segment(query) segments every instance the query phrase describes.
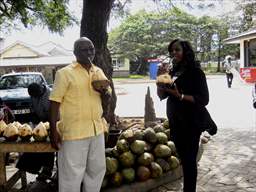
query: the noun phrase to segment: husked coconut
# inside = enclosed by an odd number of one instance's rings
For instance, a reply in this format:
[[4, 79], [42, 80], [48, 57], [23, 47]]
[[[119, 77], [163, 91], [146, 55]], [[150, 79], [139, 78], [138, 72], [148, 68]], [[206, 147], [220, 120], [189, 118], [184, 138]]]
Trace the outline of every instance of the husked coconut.
[[45, 123], [40, 122], [35, 128], [33, 131], [33, 136], [36, 141], [45, 141], [48, 135], [47, 129], [46, 128], [44, 124]]
[[4, 135], [3, 134], [7, 126], [7, 125], [2, 119], [0, 122], [0, 137]]
[[50, 128], [50, 126], [49, 122], [44, 122], [44, 124], [47, 130], [51, 129]]
[[[92, 84], [93, 88], [97, 90], [108, 89], [110, 84], [110, 82], [105, 75], [101, 70], [97, 70], [92, 76]], [[109, 89], [108, 91], [110, 91]]]
[[24, 124], [18, 129], [19, 131], [19, 135], [21, 139], [21, 140], [25, 141], [29, 141], [32, 135], [32, 129], [28, 124]]
[[172, 78], [171, 77], [168, 73], [163, 73], [165, 74], [162, 74], [158, 76], [157, 75], [156, 83], [159, 84], [172, 84], [173, 82]]
[[19, 129], [21, 128], [22, 124], [17, 121], [13, 121], [15, 122], [11, 123]]
[[9, 123], [4, 131], [3, 135], [7, 141], [16, 141], [18, 139], [19, 133], [18, 129], [15, 125], [11, 123], [10, 125]]

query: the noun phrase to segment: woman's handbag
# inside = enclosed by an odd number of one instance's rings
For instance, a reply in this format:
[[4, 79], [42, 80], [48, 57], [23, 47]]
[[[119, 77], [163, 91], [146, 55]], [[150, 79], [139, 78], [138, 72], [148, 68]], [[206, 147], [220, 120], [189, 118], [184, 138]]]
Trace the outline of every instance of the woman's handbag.
[[202, 132], [205, 131], [207, 131], [211, 136], [212, 134], [212, 136], [216, 134], [218, 129], [217, 126], [211, 117], [208, 111], [204, 106], [201, 114], [202, 116], [202, 120], [199, 126], [200, 126]]

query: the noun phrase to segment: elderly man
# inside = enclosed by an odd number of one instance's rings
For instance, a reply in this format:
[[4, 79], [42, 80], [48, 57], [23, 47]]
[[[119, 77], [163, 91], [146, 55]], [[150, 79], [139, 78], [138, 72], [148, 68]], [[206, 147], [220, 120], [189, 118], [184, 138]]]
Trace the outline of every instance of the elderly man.
[[[76, 62], [57, 71], [53, 89], [50, 96], [50, 118], [51, 140], [52, 146], [60, 151], [58, 152], [59, 192], [80, 192], [81, 183], [83, 183], [83, 192], [96, 192], [100, 191], [101, 186], [105, 172], [106, 167], [105, 162], [105, 156], [104, 133], [106, 126], [105, 120], [102, 116], [103, 112], [101, 102], [101, 94], [93, 88], [91, 83], [93, 75], [100, 74], [105, 77], [103, 71], [91, 63], [95, 55], [95, 49], [92, 41], [83, 36], [74, 43], [74, 54], [76, 57]], [[56, 126], [59, 110], [60, 108], [60, 120]]]

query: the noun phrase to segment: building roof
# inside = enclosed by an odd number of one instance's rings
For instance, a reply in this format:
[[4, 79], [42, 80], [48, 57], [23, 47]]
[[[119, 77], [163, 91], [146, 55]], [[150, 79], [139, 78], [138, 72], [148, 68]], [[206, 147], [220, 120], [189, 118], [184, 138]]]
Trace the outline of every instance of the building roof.
[[54, 56], [56, 57], [50, 56], [52, 57], [48, 57], [30, 58], [24, 58], [6, 59], [0, 59], [0, 67], [21, 66], [53, 66], [67, 65], [72, 63], [75, 59], [75, 57], [73, 56]]
[[72, 51], [70, 50], [68, 50], [63, 47], [62, 46], [51, 41], [38, 45], [34, 45], [28, 44], [24, 42], [20, 41], [16, 41], [16, 42], [6, 47], [1, 50], [0, 49], [0, 54], [2, 54], [7, 51], [16, 46], [17, 45], [21, 45], [27, 48], [36, 54], [37, 54], [38, 57], [53, 56], [69, 56], [73, 55]]
[[240, 40], [243, 39], [249, 39], [256, 38], [256, 28], [254, 28], [250, 30], [239, 34], [232, 37], [227, 38], [222, 41], [226, 44], [236, 44], [240, 43]]
[[54, 56], [55, 55], [56, 57], [56, 53], [59, 55], [64, 55], [62, 56], [67, 55], [67, 56], [70, 55], [74, 54], [72, 52], [72, 51], [67, 49], [62, 46], [51, 41], [44, 43], [37, 46], [33, 46], [37, 49], [43, 52], [47, 52], [49, 54]]
[[42, 52], [41, 50], [35, 48], [34, 46], [21, 41], [17, 41], [15, 42], [10, 45], [6, 47], [1, 50], [0, 49], [0, 54], [2, 54], [7, 51], [16, 46], [17, 45], [21, 45], [27, 48], [39, 56], [48, 56], [50, 55], [46, 52]]

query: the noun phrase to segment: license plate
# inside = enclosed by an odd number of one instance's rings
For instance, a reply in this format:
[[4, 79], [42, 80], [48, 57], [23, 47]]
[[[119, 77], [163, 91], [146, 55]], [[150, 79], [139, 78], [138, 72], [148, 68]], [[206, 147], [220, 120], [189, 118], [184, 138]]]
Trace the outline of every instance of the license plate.
[[13, 110], [13, 113], [16, 114], [26, 114], [30, 113], [30, 109], [20, 109], [18, 110]]

